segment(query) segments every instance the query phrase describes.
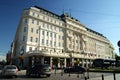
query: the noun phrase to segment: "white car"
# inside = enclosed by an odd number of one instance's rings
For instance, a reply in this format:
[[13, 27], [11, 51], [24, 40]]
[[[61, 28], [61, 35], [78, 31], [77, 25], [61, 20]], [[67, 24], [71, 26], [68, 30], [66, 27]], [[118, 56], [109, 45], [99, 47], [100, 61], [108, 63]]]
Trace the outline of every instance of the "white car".
[[17, 77], [18, 75], [18, 68], [14, 65], [8, 65], [4, 66], [4, 67], [2, 71], [2, 76], [13, 76]]

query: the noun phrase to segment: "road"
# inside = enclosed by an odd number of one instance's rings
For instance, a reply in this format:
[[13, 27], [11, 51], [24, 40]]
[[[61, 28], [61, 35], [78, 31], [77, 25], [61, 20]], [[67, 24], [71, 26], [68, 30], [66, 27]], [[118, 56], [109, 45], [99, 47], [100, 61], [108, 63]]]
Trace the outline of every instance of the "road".
[[[77, 75], [79, 74], [69, 74], [71, 75], [67, 74], [63, 73], [63, 74], [62, 76], [61, 72], [56, 73], [56, 74], [53, 72], [50, 77], [43, 76], [39, 77], [33, 77], [35, 76], [31, 77], [27, 77], [25, 76], [25, 72], [19, 72], [18, 78], [10, 78], [12, 77], [8, 78], [4, 77], [5, 78], [1, 77], [0, 76], [0, 80], [85, 80], [84, 75], [82, 74]], [[102, 80], [101, 74], [102, 75], [103, 74], [104, 76], [104, 80], [114, 80], [113, 74], [112, 73], [102, 73], [90, 72], [89, 75], [89, 79], [86, 80]], [[120, 80], [120, 74], [116, 74], [116, 80]], [[85, 73], [85, 77], [86, 76], [89, 74]]]

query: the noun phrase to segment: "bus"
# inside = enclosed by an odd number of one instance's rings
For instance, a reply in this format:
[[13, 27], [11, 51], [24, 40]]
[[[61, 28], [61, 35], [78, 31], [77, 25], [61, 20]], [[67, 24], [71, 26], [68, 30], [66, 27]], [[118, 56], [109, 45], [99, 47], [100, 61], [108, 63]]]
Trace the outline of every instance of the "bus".
[[93, 62], [93, 67], [96, 68], [97, 67], [102, 68], [115, 67], [117, 63], [118, 64], [119, 63], [115, 61], [117, 60], [113, 59], [104, 59], [98, 58], [100, 59], [95, 59]]

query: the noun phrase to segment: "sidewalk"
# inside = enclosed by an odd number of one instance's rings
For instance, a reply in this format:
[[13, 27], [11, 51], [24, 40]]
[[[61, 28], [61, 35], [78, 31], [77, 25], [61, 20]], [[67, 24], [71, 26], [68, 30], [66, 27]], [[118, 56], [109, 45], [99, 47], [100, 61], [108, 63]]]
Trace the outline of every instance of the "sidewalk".
[[[115, 78], [117, 79], [114, 79], [114, 76], [112, 74], [108, 76], [104, 76], [104, 80], [120, 80], [120, 74], [115, 74]], [[102, 80], [102, 76], [98, 77], [87, 79], [90, 80]]]
[[[86, 80], [102, 80], [102, 74], [104, 75], [104, 80], [114, 80], [114, 76], [111, 72], [110, 74], [102, 73], [99, 74], [100, 73], [90, 73], [89, 75], [89, 79]], [[18, 75], [26, 75], [26, 70], [22, 70], [18, 72]], [[120, 73], [117, 73], [115, 74], [116, 80], [120, 80]], [[56, 74], [62, 73], [61, 72], [61, 70], [56, 70]], [[53, 73], [51, 74], [55, 74], [55, 70], [50, 71]], [[85, 74], [86, 76], [87, 78], [87, 73]], [[74, 75], [77, 76], [77, 74]], [[66, 75], [68, 75], [67, 73]], [[72, 73], [72, 75], [73, 75], [73, 74]]]

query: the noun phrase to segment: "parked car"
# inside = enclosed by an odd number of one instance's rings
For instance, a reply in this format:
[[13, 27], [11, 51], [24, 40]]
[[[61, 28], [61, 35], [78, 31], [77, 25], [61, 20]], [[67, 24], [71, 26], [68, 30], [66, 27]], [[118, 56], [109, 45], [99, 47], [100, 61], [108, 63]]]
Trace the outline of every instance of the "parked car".
[[1, 65], [0, 65], [0, 76], [2, 73], [3, 66]]
[[74, 66], [66, 68], [64, 70], [65, 73], [83, 73], [87, 71], [84, 67], [78, 66]]
[[48, 78], [51, 74], [51, 67], [49, 65], [45, 64], [37, 64], [32, 67], [28, 67], [26, 71], [26, 76], [27, 76], [36, 75], [34, 76], [46, 75]]
[[18, 68], [14, 65], [8, 65], [4, 66], [4, 67], [2, 71], [2, 76], [13, 76], [17, 77], [18, 75]]

